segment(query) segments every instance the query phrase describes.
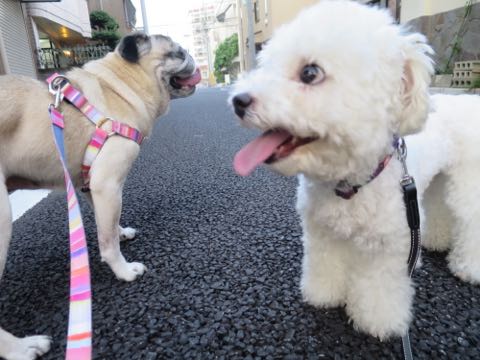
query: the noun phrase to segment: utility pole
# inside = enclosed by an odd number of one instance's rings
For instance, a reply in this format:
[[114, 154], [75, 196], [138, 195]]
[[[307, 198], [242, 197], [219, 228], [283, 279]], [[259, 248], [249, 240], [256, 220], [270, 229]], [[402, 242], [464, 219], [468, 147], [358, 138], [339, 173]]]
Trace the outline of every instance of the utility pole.
[[206, 48], [207, 55], [208, 71], [208, 81], [210, 81], [210, 79], [212, 71], [213, 66], [212, 65], [212, 61], [210, 53], [210, 47], [209, 28], [206, 21], [205, 17], [202, 21], [202, 28], [204, 35], [204, 40]]
[[143, 23], [143, 27], [145, 34], [149, 35], [149, 30], [147, 17], [145, 4], [145, 0], [140, 0], [141, 6], [142, 17]]
[[253, 16], [254, 14], [254, 10], [252, 0], [245, 0], [247, 13], [247, 42], [248, 46], [247, 48], [248, 70], [253, 69], [256, 65], [255, 45], [254, 24], [254, 20]]

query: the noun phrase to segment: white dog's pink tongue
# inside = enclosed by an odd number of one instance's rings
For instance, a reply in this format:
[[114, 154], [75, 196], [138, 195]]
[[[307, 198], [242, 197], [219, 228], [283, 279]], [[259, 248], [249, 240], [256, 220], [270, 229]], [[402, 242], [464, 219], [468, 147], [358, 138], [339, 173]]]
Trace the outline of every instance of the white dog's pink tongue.
[[236, 172], [242, 176], [248, 176], [256, 167], [260, 165], [272, 155], [278, 147], [288, 139], [292, 135], [285, 130], [277, 130], [275, 131], [269, 131], [254, 140], [246, 145], [235, 155], [233, 164]]

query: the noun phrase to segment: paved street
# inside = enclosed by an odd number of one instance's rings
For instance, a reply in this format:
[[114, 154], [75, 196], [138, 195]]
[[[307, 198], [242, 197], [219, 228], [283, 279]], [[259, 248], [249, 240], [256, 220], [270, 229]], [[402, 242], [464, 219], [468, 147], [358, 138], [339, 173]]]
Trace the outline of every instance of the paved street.
[[[94, 359], [101, 359], [342, 359], [401, 359], [401, 339], [383, 343], [354, 331], [342, 309], [316, 309], [303, 303], [298, 289], [301, 257], [301, 232], [294, 209], [296, 178], [282, 178], [261, 168], [248, 178], [235, 176], [231, 165], [234, 153], [256, 132], [240, 128], [226, 104], [227, 92], [219, 89], [201, 89], [191, 98], [173, 101], [170, 113], [161, 120], [151, 138], [145, 144], [125, 187], [122, 223], [140, 230], [137, 240], [121, 245], [127, 260], [143, 261], [150, 271], [135, 283], [120, 283], [99, 257], [92, 211], [83, 203], [93, 276]], [[50, 195], [16, 222], [6, 273], [0, 285], [0, 321], [3, 327], [17, 335], [45, 334], [54, 337], [53, 349], [44, 359], [62, 359], [65, 346], [68, 305], [68, 268], [67, 214], [64, 194], [56, 192]], [[423, 267], [415, 273], [417, 292], [411, 338], [415, 359], [480, 359], [480, 288], [462, 283], [447, 272], [445, 254], [425, 253]]]

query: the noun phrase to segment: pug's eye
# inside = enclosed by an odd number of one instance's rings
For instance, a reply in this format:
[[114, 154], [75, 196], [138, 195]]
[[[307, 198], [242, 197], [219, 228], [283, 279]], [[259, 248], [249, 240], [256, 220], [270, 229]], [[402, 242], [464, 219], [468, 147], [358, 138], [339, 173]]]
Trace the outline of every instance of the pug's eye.
[[319, 83], [323, 81], [325, 77], [325, 74], [322, 68], [315, 64], [310, 64], [305, 66], [304, 66], [300, 73], [300, 79], [303, 83], [311, 85], [314, 85]]
[[172, 59], [178, 59], [185, 60], [185, 53], [180, 50], [176, 51], [171, 51], [165, 54], [166, 57]]

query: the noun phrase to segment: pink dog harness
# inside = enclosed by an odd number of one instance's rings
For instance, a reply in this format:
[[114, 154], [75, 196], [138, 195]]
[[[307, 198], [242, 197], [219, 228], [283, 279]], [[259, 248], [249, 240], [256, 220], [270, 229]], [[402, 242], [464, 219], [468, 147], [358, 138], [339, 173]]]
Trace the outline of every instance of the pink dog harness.
[[[92, 105], [91, 105], [83, 94], [72, 86], [66, 77], [55, 73], [46, 80], [50, 85], [55, 79], [62, 78], [61, 87], [61, 97], [66, 99], [89, 119], [96, 127], [95, 131], [87, 147], [81, 169], [83, 181], [82, 192], [89, 192], [90, 174], [90, 170], [93, 163], [108, 138], [113, 135], [118, 135], [134, 141], [140, 146], [145, 137], [136, 129], [120, 122], [104, 116]], [[108, 122], [111, 122], [111, 129], [109, 132], [101, 127]]]

